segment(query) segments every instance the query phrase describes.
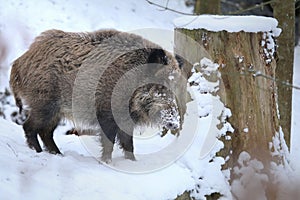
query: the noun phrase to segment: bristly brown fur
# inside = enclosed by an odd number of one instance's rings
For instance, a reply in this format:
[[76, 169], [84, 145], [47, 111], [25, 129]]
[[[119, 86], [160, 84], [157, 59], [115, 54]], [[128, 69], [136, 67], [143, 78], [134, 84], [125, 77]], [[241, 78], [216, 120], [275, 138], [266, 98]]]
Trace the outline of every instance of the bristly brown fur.
[[[177, 62], [174, 57], [159, 46], [139, 36], [114, 30], [103, 30], [87, 33], [74, 33], [57, 30], [48, 30], [37, 37], [27, 52], [13, 62], [10, 79], [10, 85], [18, 105], [21, 111], [24, 103], [30, 107], [29, 115], [23, 127], [29, 146], [38, 152], [43, 151], [37, 139], [38, 133], [50, 153], [61, 153], [53, 140], [53, 132], [62, 118], [69, 118], [73, 121], [74, 113], [73, 98], [93, 98], [96, 102], [92, 105], [93, 109], [83, 110], [78, 109], [80, 125], [91, 127], [99, 123], [105, 136], [101, 137], [103, 149], [102, 159], [106, 161], [111, 159], [112, 148], [116, 135], [125, 153], [125, 157], [134, 160], [132, 135], [124, 133], [118, 126], [114, 119], [111, 108], [111, 99], [114, 88], [119, 79], [130, 70], [149, 63], [158, 63], [164, 67], [149, 67], [149, 73], [156, 73], [162, 69], [166, 72], [181, 73]], [[168, 101], [150, 95], [151, 103], [139, 99], [142, 94], [136, 91], [130, 103], [132, 110], [132, 116], [137, 123], [153, 123], [158, 118], [151, 114], [174, 104], [167, 105]], [[82, 70], [88, 71], [92, 69], [104, 70], [101, 77], [92, 77], [95, 73], [91, 71], [89, 76], [83, 77], [88, 82], [97, 81], [97, 88], [91, 88], [89, 84], [79, 84], [79, 90], [83, 93], [74, 97], [74, 87]], [[85, 105], [92, 101], [88, 99], [81, 102]], [[94, 110], [96, 110], [96, 120], [92, 119]], [[123, 106], [124, 102], [120, 102], [118, 106]], [[168, 97], [174, 98], [173, 94]]]

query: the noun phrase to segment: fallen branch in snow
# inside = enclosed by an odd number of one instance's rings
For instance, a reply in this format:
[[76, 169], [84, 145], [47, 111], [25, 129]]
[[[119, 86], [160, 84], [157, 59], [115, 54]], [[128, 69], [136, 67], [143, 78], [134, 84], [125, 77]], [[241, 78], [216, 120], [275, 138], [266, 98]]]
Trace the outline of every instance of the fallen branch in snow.
[[6, 145], [10, 148], [8, 149], [12, 149], [11, 150], [16, 157], [18, 157], [18, 154], [16, 152], [9, 143], [6, 143]]

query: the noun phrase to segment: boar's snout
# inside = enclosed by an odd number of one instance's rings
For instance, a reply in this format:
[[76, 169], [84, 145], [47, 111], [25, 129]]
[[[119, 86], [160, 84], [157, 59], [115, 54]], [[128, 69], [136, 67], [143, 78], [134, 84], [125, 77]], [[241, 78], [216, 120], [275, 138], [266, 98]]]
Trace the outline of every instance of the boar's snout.
[[177, 123], [172, 122], [168, 122], [165, 126], [167, 129], [171, 130], [175, 130], [179, 128], [179, 124]]

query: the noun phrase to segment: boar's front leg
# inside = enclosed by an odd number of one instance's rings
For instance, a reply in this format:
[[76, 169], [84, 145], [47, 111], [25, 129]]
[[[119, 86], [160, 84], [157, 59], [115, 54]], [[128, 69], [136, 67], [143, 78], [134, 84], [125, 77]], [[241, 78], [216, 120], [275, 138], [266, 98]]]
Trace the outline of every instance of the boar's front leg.
[[101, 139], [102, 151], [101, 159], [103, 162], [110, 163], [112, 158], [112, 154], [113, 148], [115, 141], [117, 131], [118, 127], [114, 120], [113, 116], [111, 112], [112, 111], [103, 111], [99, 113], [98, 114], [98, 121], [101, 127], [102, 131]]
[[118, 131], [118, 135], [117, 136], [120, 144], [124, 151], [125, 158], [128, 159], [135, 161], [136, 160], [133, 151], [134, 151], [133, 142], [133, 138], [132, 133], [133, 135], [133, 128], [131, 133], [126, 133], [123, 131], [119, 129]]
[[102, 151], [102, 158], [101, 156], [102, 161], [106, 162], [107, 163], [111, 162], [113, 147], [117, 136], [118, 139], [120, 144], [124, 151], [125, 157], [126, 159], [135, 160], [135, 158], [133, 152], [133, 135], [132, 137], [133, 129], [132, 127], [132, 133], [128, 134], [121, 130], [115, 121], [113, 115], [111, 111], [104, 112], [102, 111], [98, 116], [98, 120], [100, 124], [103, 134], [101, 137]]

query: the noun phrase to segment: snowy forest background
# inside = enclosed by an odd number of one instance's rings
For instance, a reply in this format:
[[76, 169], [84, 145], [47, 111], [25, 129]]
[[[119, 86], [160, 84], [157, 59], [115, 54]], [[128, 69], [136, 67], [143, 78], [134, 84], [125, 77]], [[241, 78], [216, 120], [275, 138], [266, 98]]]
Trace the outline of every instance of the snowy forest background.
[[[105, 1], [94, 0], [86, 1], [61, 1], [51, 0], [35, 1], [9, 0], [1, 3], [0, 8], [0, 199], [81, 199], [85, 198], [94, 199], [174, 199], [183, 194], [182, 198], [205, 199], [209, 197], [217, 198], [210, 194], [216, 194], [219, 199], [233, 199], [239, 195], [232, 196], [226, 171], [221, 170], [225, 160], [215, 155], [223, 145], [218, 143], [207, 149], [203, 150], [212, 121], [212, 96], [208, 94], [197, 94], [193, 101], [188, 104], [188, 115], [185, 119], [184, 133], [191, 131], [197, 132], [191, 141], [178, 158], [161, 166], [155, 163], [164, 163], [163, 158], [140, 159], [135, 163], [118, 159], [111, 168], [99, 163], [97, 159], [99, 148], [95, 138], [86, 136], [65, 135], [66, 131], [70, 129], [72, 124], [68, 122], [62, 122], [61, 126], [56, 130], [54, 138], [65, 156], [52, 155], [45, 152], [38, 154], [27, 147], [24, 136], [22, 127], [16, 123], [22, 123], [13, 99], [10, 94], [8, 80], [11, 63], [26, 51], [34, 38], [42, 32], [49, 29], [58, 29], [77, 32], [84, 31], [92, 31], [105, 28], [110, 28], [137, 33], [159, 44], [168, 50], [173, 51], [174, 42], [173, 31], [175, 27], [173, 21], [184, 14], [168, 10], [171, 9], [189, 14], [193, 14], [195, 4], [194, 0], [159, 0], [151, 1], [163, 7], [154, 6], [143, 0]], [[282, 173], [282, 177], [278, 179], [292, 187], [300, 186], [300, 133], [300, 108], [299, 104], [300, 96], [300, 89], [293, 89], [291, 140], [290, 168]], [[164, 138], [155, 133], [151, 139], [137, 141], [136, 146], [137, 151], [144, 153], [155, 152], [168, 146], [183, 142], [190, 139], [184, 136], [179, 139], [169, 133]], [[225, 14], [245, 9], [262, 2], [257, 0], [249, 1], [232, 1], [221, 1], [221, 12]], [[298, 45], [299, 29], [299, 6], [296, 17], [296, 23], [294, 69], [294, 85], [299, 88], [300, 84], [300, 49]], [[238, 14], [272, 16], [272, 8], [267, 5]], [[280, 193], [283, 199], [287, 199], [292, 194], [284, 194], [289, 189], [281, 188]], [[250, 162], [253, 168], [257, 170], [254, 175], [260, 176], [257, 163]], [[205, 59], [202, 63], [214, 69], [214, 64]], [[149, 166], [149, 170], [137, 173], [142, 166]], [[121, 156], [121, 150], [116, 147], [115, 157]], [[207, 85], [207, 91], [211, 86], [205, 80], [197, 80]], [[224, 108], [224, 113], [230, 116], [230, 111]], [[296, 1], [296, 9], [300, 2]]]

